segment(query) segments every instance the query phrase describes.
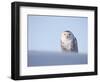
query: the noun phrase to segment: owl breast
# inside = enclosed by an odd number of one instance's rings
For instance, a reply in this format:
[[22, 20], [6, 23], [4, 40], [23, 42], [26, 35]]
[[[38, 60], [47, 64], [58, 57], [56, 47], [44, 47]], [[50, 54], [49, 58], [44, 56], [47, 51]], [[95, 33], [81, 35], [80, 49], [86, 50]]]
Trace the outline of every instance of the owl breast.
[[73, 41], [71, 40], [64, 40], [61, 42], [62, 48], [63, 49], [66, 51], [72, 51], [73, 47]]

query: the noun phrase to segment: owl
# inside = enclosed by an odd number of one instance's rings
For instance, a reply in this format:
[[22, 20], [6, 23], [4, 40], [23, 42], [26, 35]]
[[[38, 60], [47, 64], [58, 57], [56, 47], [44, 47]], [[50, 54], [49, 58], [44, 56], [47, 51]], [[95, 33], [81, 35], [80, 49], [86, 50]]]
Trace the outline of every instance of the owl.
[[65, 31], [61, 33], [61, 49], [65, 52], [78, 52], [78, 46], [76, 37], [75, 37], [71, 31]]

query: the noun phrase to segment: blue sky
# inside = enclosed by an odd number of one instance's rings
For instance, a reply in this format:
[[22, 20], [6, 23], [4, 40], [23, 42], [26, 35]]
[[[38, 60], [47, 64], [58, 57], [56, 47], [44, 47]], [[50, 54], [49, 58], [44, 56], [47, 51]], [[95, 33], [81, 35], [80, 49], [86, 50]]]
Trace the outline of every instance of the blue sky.
[[65, 16], [67, 17], [61, 16], [45, 16], [33, 15], [29, 15], [28, 18], [28, 29], [27, 27], [28, 31], [28, 50], [46, 51], [61, 51], [60, 42], [61, 33], [64, 31], [68, 30], [72, 32], [75, 36], [78, 42], [78, 49], [80, 53], [87, 53], [88, 49], [88, 22], [88, 18], [86, 17], [73, 17]]

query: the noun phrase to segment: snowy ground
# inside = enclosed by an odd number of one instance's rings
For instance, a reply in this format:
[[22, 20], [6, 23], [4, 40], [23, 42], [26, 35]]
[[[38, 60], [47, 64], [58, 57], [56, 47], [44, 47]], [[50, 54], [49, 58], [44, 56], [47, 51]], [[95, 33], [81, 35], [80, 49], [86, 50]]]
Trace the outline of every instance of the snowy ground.
[[58, 52], [43, 52], [33, 51], [29, 51], [28, 54], [28, 63], [27, 61], [29, 67], [30, 66], [46, 66], [61, 65], [72, 65], [83, 64], [87, 64], [88, 62], [87, 63], [88, 59], [87, 61], [88, 57], [87, 59], [87, 54], [74, 53], [70, 53]]

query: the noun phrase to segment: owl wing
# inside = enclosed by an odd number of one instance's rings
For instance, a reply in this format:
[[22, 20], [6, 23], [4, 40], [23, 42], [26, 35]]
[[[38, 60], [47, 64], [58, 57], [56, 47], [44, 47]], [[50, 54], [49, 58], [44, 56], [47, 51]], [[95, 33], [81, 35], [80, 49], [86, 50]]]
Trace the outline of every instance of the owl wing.
[[75, 37], [73, 42], [74, 50], [76, 52], [78, 52], [78, 46], [77, 39]]

